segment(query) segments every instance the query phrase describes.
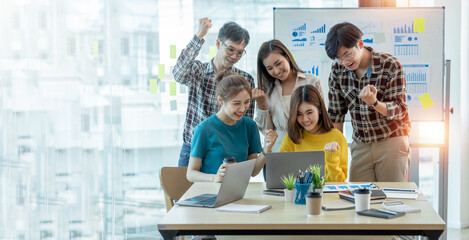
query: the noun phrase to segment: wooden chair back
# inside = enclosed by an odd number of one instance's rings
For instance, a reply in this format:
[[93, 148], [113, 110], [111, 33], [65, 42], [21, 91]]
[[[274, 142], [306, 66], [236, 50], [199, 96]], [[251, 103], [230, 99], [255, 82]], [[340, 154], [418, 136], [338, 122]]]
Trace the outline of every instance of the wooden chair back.
[[166, 210], [169, 211], [174, 205], [174, 201], [178, 201], [181, 197], [190, 187], [193, 183], [188, 181], [186, 177], [187, 167], [164, 167], [160, 169], [159, 178], [160, 176], [160, 183], [164, 191], [165, 198], [165, 202]]

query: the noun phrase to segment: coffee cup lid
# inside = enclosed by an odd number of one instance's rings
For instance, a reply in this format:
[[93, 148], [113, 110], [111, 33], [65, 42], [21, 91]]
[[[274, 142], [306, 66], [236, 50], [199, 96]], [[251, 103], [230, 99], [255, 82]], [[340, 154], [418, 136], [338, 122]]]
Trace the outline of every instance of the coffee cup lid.
[[319, 192], [308, 192], [306, 195], [306, 197], [311, 198], [317, 198], [321, 197], [321, 193]]
[[365, 188], [361, 189], [358, 189], [354, 191], [354, 194], [369, 194], [370, 192], [370, 190]]

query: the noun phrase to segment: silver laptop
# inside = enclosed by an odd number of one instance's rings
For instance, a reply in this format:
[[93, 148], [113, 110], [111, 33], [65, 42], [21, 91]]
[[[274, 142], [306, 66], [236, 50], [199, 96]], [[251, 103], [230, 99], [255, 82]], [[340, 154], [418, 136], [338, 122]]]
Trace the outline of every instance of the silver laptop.
[[225, 172], [218, 194], [204, 194], [191, 198], [175, 202], [176, 205], [186, 206], [209, 207], [211, 208], [220, 206], [243, 198], [245, 194], [249, 181], [255, 166], [256, 160], [251, 160], [245, 161], [227, 166]]
[[283, 152], [267, 153], [266, 158], [266, 185], [267, 189], [275, 189], [284, 188], [284, 186], [281, 182], [281, 176], [288, 176], [288, 174], [292, 174], [297, 177], [300, 169], [303, 173], [310, 165], [318, 164], [322, 167], [321, 171], [321, 175], [324, 175], [325, 159], [325, 155], [324, 151], [307, 151], [303, 152]]

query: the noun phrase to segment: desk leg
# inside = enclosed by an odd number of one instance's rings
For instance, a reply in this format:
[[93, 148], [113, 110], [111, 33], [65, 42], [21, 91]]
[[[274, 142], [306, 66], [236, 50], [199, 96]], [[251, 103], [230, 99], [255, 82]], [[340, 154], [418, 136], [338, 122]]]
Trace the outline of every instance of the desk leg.
[[423, 231], [426, 237], [428, 237], [429, 240], [438, 240], [441, 235], [444, 232], [442, 231]]
[[176, 230], [165, 230], [161, 231], [160, 229], [160, 233], [164, 239], [165, 240], [175, 240], [175, 238], [177, 234], [178, 231]]

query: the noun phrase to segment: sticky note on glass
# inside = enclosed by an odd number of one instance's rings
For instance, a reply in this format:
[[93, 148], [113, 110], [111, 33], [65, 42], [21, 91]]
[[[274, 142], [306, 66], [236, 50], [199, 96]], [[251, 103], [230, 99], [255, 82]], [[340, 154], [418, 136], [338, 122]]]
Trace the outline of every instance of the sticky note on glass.
[[159, 87], [161, 93], [165, 92], [166, 91], [165, 88], [165, 82], [160, 82]]
[[150, 79], [150, 93], [152, 94], [156, 94], [157, 92], [157, 79]]
[[180, 93], [186, 93], [186, 86], [182, 85], [180, 85]]
[[430, 93], [425, 93], [427, 94], [424, 94], [420, 96], [419, 95], [419, 99], [424, 109], [430, 108], [430, 107], [434, 106], [434, 104], [429, 94]]
[[413, 32], [425, 32], [425, 18], [414, 18], [413, 25]]
[[176, 111], [177, 109], [177, 101], [175, 100], [171, 100], [170, 103], [170, 111]]
[[324, 62], [330, 61], [332, 60], [328, 57], [326, 52], [324, 51], [326, 50], [322, 51], [321, 50], [320, 59], [323, 63]]
[[382, 43], [386, 42], [385, 33], [383, 32], [377, 32], [375, 33], [374, 34], [374, 43]]
[[161, 79], [165, 78], [165, 64], [159, 64], [158, 73], [158, 78]]
[[216, 53], [216, 47], [214, 46], [209, 46], [209, 56], [211, 60], [213, 57], [215, 57]]
[[170, 96], [175, 96], [176, 94], [176, 82], [170, 82]]
[[98, 57], [99, 55], [99, 43], [98, 41], [94, 41], [93, 44], [93, 55], [94, 57]]
[[176, 45], [170, 45], [170, 59], [176, 59]]

